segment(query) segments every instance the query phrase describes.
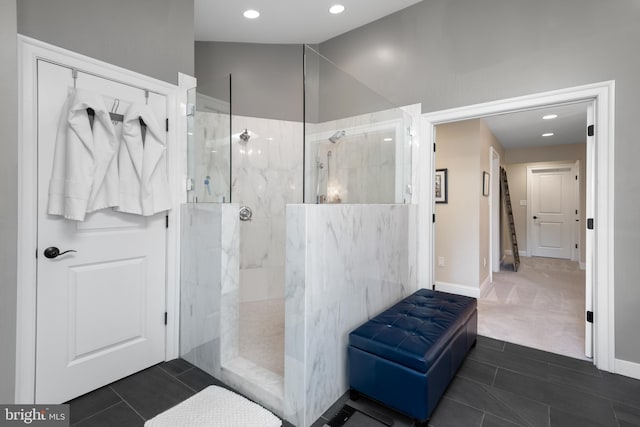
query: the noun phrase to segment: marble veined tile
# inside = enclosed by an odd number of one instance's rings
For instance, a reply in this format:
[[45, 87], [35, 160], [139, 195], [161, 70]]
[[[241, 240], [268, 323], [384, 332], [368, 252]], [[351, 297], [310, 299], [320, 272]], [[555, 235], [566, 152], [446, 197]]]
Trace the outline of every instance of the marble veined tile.
[[[412, 212], [415, 207], [410, 205], [306, 205], [287, 207], [287, 228], [286, 313], [287, 335], [285, 339], [285, 389], [287, 416], [302, 426], [316, 419], [347, 389], [346, 352], [348, 333], [357, 326], [414, 291], [417, 286], [411, 273], [415, 263], [409, 260], [410, 220], [416, 219]], [[296, 378], [289, 377], [289, 372], [298, 374]]]

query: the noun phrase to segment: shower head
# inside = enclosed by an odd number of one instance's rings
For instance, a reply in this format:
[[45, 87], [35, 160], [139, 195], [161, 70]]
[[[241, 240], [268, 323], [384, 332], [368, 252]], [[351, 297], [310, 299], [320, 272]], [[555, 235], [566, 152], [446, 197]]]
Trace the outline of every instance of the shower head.
[[336, 132], [330, 137], [328, 139], [330, 142], [335, 144], [338, 140], [347, 135], [345, 130], [341, 130]]
[[248, 129], [244, 129], [244, 130], [239, 136], [239, 138], [243, 141], [241, 142], [247, 143], [251, 137], [249, 132]]

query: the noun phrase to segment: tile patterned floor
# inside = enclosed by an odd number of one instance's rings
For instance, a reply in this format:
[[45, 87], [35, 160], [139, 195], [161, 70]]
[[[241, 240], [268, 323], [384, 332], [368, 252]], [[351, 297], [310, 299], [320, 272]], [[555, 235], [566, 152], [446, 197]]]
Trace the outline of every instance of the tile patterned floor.
[[[71, 410], [71, 425], [81, 427], [142, 427], [145, 421], [172, 407], [210, 385], [226, 386], [216, 379], [198, 368], [181, 359], [171, 361], [157, 365], [140, 372], [68, 402]], [[283, 422], [283, 427], [293, 427], [289, 423]]]
[[[640, 426], [640, 381], [598, 370], [589, 362], [479, 336], [478, 344], [470, 353], [440, 402], [429, 423], [433, 427], [511, 427], [516, 426], [573, 427], [608, 426], [623, 427]], [[211, 384], [222, 385], [219, 381], [183, 360], [179, 359], [155, 366], [71, 401], [71, 425], [86, 427], [132, 427], [143, 426], [144, 421], [171, 407]], [[366, 414], [382, 420], [391, 421], [394, 427], [412, 427], [412, 420], [363, 398], [353, 403], [345, 393], [312, 427], [323, 427], [347, 403]], [[284, 421], [283, 427], [294, 427]]]
[[284, 298], [240, 303], [239, 328], [239, 354], [243, 357], [264, 368], [280, 376], [284, 376], [284, 340], [285, 306]]
[[[471, 351], [437, 407], [429, 423], [430, 427], [510, 427], [519, 426], [570, 427], [611, 426], [623, 427], [640, 426], [640, 381], [600, 371], [589, 362], [489, 338], [479, 337], [477, 346]], [[347, 403], [370, 414], [379, 412], [383, 417], [393, 419], [393, 427], [412, 427], [412, 421], [363, 398], [353, 403], [346, 394], [316, 422], [312, 427], [322, 427]]]

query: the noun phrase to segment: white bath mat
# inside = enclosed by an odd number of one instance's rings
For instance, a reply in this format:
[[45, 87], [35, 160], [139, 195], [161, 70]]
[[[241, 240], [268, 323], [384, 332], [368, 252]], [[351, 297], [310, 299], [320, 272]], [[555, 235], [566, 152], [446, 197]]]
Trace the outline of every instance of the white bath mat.
[[210, 386], [200, 392], [170, 409], [145, 422], [145, 427], [279, 427], [283, 424], [275, 415], [257, 404], [239, 395], [221, 387]]

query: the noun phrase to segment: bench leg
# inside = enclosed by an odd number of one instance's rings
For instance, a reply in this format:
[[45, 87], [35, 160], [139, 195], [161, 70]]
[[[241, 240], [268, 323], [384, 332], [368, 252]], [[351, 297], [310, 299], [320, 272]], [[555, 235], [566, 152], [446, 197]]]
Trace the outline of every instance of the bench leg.
[[414, 427], [428, 427], [429, 421], [429, 419], [425, 419], [427, 420], [415, 420], [414, 425]]
[[361, 396], [359, 392], [354, 389], [350, 389], [349, 392], [349, 396], [350, 400], [355, 401], [357, 401], [360, 397]]

